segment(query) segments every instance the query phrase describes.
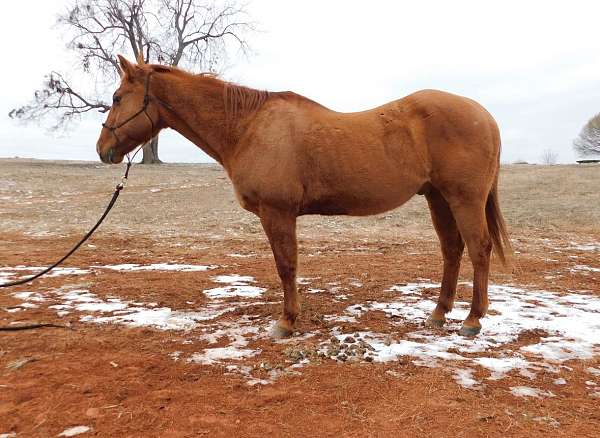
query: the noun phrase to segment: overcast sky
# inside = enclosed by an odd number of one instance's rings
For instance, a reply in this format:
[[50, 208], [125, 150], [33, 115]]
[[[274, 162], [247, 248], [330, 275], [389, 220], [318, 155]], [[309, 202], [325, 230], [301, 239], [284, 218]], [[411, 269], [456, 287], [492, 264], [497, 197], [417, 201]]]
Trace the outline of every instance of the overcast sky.
[[[560, 162], [572, 162], [575, 158], [571, 144], [585, 122], [600, 110], [600, 36], [599, 32], [600, 2], [596, 1], [385, 1], [321, 0], [317, 1], [253, 0], [247, 9], [262, 31], [250, 39], [255, 55], [241, 60], [226, 72], [225, 78], [253, 87], [271, 90], [293, 90], [338, 111], [354, 111], [367, 109], [425, 88], [435, 88], [471, 97], [485, 106], [496, 118], [502, 133], [504, 163], [518, 160], [539, 161], [543, 150], [550, 149], [558, 153]], [[97, 160], [95, 145], [102, 119], [97, 116], [87, 118], [65, 136], [58, 138], [35, 125], [21, 126], [7, 117], [10, 109], [27, 102], [47, 71], [73, 71], [73, 61], [65, 51], [65, 42], [55, 24], [56, 16], [70, 1], [33, 0], [1, 3], [0, 10], [4, 19], [0, 31], [4, 63], [0, 71], [0, 156]], [[162, 160], [173, 162], [211, 161], [207, 156], [172, 130], [161, 137], [160, 150]]]

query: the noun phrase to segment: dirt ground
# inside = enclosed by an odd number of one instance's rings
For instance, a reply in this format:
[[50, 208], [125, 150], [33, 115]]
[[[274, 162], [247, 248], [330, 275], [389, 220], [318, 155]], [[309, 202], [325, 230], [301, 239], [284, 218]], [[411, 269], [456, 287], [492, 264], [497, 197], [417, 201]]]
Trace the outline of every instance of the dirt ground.
[[[113, 437], [414, 436], [433, 437], [600, 436], [600, 166], [504, 166], [500, 183], [502, 205], [516, 250], [513, 269], [504, 268], [494, 259], [490, 281], [490, 312], [477, 339], [464, 339], [456, 334], [470, 297], [471, 266], [464, 255], [456, 310], [445, 329], [431, 330], [423, 327], [424, 314], [438, 296], [442, 265], [439, 246], [421, 196], [396, 211], [368, 218], [304, 217], [299, 222], [300, 257], [299, 280], [303, 306], [297, 334], [285, 341], [273, 341], [266, 332], [280, 312], [282, 296], [271, 253], [257, 219], [238, 206], [225, 173], [215, 165], [165, 165], [133, 168], [130, 181], [113, 212], [94, 237], [55, 274], [23, 287], [0, 290], [0, 327], [8, 328], [31, 323], [53, 323], [56, 327], [0, 331], [0, 437], [92, 436]], [[0, 283], [17, 278], [62, 256], [99, 217], [123, 168], [92, 163], [0, 159]]]

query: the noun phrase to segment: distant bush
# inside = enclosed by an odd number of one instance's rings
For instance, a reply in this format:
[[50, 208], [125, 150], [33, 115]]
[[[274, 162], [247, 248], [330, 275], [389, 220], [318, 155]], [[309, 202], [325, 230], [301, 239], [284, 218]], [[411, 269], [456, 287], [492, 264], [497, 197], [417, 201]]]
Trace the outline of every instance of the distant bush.
[[559, 154], [550, 149], [545, 149], [542, 153], [540, 157], [541, 163], [547, 165], [553, 165], [557, 163], [558, 155]]

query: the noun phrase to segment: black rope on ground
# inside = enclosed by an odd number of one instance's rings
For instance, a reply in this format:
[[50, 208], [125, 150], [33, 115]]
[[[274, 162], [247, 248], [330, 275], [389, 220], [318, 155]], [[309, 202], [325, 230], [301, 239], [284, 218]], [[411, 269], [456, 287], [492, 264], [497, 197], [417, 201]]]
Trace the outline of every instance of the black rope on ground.
[[117, 185], [110, 201], [101, 217], [96, 223], [72, 249], [64, 256], [59, 260], [44, 270], [32, 276], [22, 279], [6, 283], [0, 284], [0, 288], [4, 288], [26, 284], [46, 274], [61, 264], [75, 252], [84, 242], [88, 240], [91, 236], [104, 220], [113, 207], [117, 200], [121, 191], [123, 190], [125, 183], [128, 177], [129, 171], [132, 165], [132, 161], [135, 157], [141, 148], [140, 146], [131, 159], [128, 153], [127, 155], [128, 161], [126, 165], [126, 169], [121, 182]]

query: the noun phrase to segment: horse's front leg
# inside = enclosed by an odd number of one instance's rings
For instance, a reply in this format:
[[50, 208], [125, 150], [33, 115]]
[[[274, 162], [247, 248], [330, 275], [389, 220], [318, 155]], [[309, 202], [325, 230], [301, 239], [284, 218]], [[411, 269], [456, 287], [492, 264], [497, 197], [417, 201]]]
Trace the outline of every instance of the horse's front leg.
[[261, 206], [259, 213], [262, 225], [269, 240], [276, 264], [278, 273], [282, 283], [284, 294], [284, 302], [283, 313], [281, 317], [273, 328], [271, 334], [275, 337], [285, 337], [291, 335], [294, 329], [300, 306], [296, 283], [297, 259], [296, 220], [296, 215], [279, 209]]

